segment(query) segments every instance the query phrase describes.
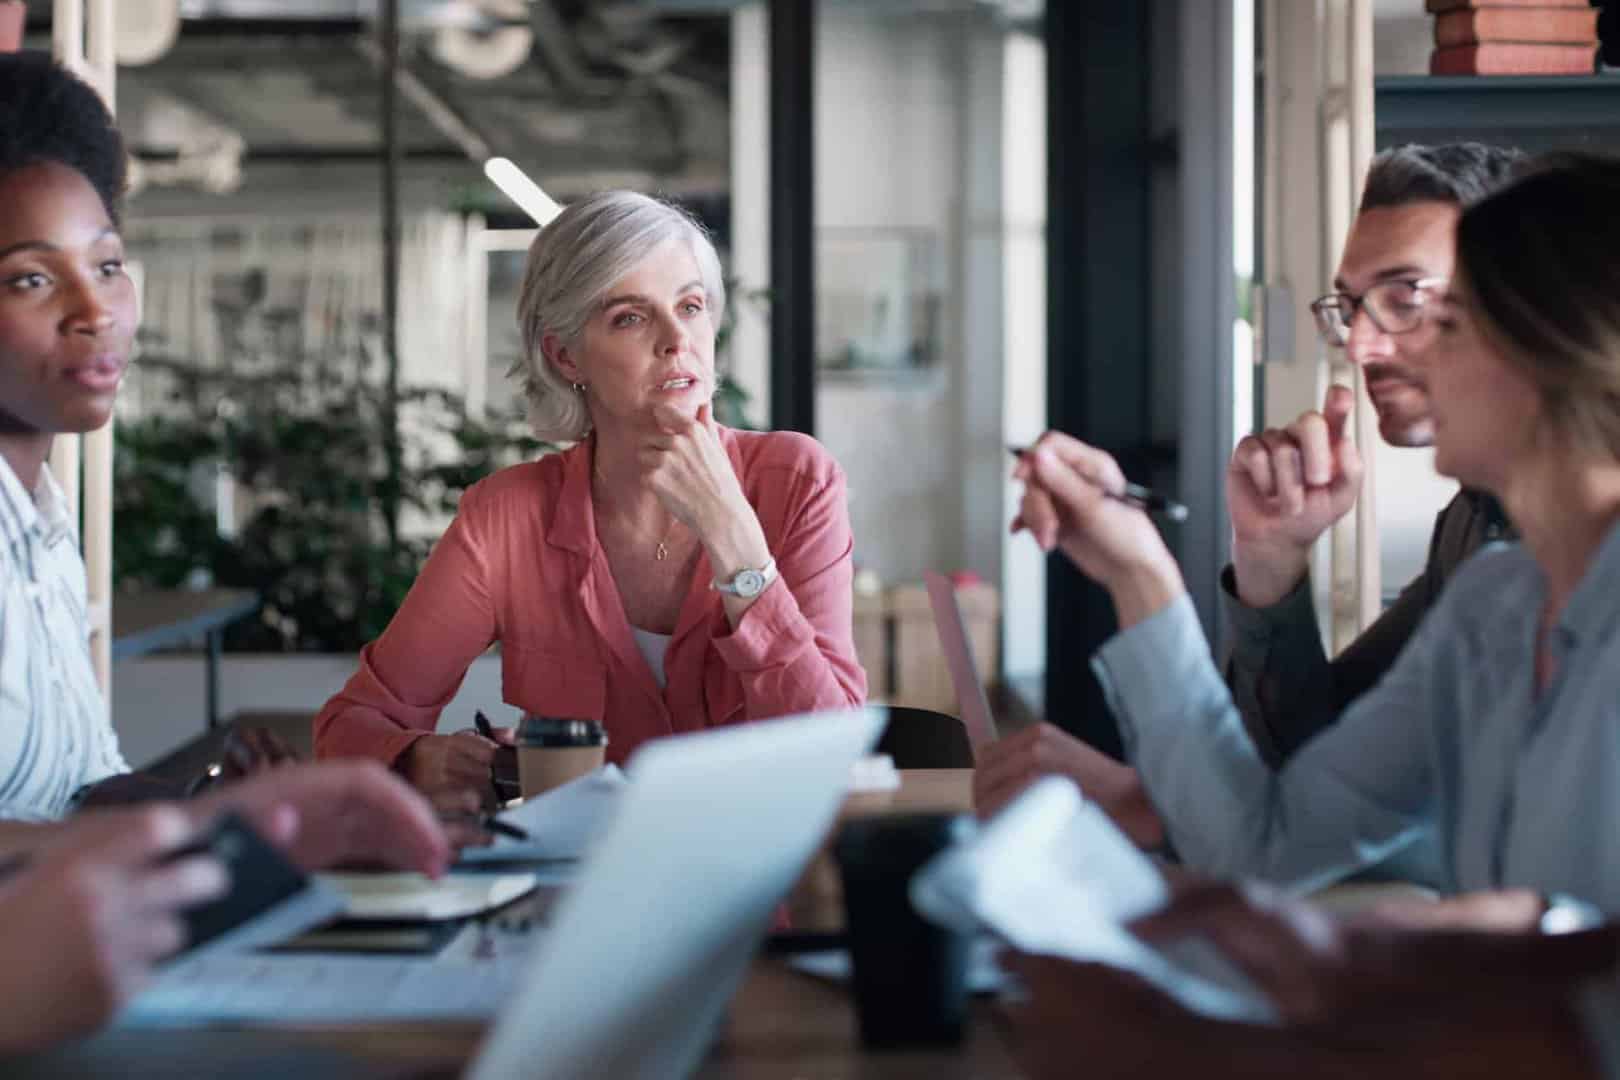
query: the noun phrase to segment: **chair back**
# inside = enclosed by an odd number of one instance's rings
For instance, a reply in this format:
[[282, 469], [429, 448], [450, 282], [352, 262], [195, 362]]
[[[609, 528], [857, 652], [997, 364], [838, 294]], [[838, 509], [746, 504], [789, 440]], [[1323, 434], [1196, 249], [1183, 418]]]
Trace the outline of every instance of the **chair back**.
[[897, 769], [941, 769], [972, 768], [974, 763], [972, 747], [962, 722], [956, 717], [929, 709], [895, 705], [871, 705], [870, 709], [883, 715], [888, 723], [875, 749], [876, 753], [890, 755]]

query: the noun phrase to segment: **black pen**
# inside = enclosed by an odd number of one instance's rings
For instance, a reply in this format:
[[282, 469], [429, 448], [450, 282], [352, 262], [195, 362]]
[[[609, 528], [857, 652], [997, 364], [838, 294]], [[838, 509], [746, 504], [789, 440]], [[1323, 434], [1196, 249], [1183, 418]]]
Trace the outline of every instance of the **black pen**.
[[447, 824], [469, 823], [475, 825], [483, 831], [521, 841], [528, 841], [532, 839], [529, 833], [519, 826], [501, 820], [492, 814], [484, 813], [473, 815], [448, 815], [441, 817], [441, 821]]
[[501, 820], [493, 815], [486, 814], [479, 817], [479, 824], [485, 831], [520, 841], [528, 841], [532, 838], [525, 829]]
[[[1185, 505], [1169, 497], [1156, 492], [1143, 485], [1127, 482], [1122, 493], [1103, 489], [1103, 495], [1151, 513], [1160, 513], [1173, 522], [1185, 522], [1189, 516], [1189, 510]], [[1022, 458], [1028, 451], [1027, 447], [1009, 445], [1008, 450], [1016, 458]]]
[[[491, 741], [500, 744], [500, 740], [496, 737], [492, 724], [482, 710], [475, 710], [475, 727], [478, 734]], [[506, 795], [502, 790], [500, 781], [496, 776], [493, 762], [492, 761], [490, 779], [492, 792], [497, 805], [505, 801]]]

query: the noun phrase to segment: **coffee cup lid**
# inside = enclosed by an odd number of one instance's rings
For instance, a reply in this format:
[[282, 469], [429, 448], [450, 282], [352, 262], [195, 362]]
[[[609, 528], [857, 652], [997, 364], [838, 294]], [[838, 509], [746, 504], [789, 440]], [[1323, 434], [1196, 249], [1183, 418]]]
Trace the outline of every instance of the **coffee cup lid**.
[[536, 746], [581, 746], [604, 745], [607, 741], [607, 734], [602, 724], [593, 720], [526, 715], [519, 724], [516, 739], [519, 745]]

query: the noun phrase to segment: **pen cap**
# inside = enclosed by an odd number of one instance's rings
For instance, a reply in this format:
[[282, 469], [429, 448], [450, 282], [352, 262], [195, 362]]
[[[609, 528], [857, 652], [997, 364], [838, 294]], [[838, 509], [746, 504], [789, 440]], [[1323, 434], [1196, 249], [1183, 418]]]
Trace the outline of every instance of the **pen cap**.
[[606, 731], [602, 724], [593, 720], [548, 717], [526, 714], [519, 723], [515, 738], [518, 747], [572, 747], [605, 746], [608, 740]]

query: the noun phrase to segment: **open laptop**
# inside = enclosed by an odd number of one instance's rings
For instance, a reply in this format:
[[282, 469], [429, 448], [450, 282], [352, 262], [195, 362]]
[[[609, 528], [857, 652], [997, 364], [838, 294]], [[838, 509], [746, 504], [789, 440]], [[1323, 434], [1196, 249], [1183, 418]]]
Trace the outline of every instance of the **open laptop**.
[[690, 1074], [704, 1052], [774, 912], [813, 854], [842, 802], [852, 765], [874, 745], [883, 724], [880, 715], [863, 709], [762, 722], [654, 742], [637, 751], [627, 768], [630, 782], [622, 803], [560, 903], [511, 1001], [498, 1015], [467, 1075], [474, 1080], [515, 1078], [672, 1077]]
[[924, 576], [936, 629], [958, 703], [959, 714], [976, 754], [981, 747], [995, 740], [997, 733], [983, 684], [979, 677], [952, 581], [937, 572], [928, 572]]

